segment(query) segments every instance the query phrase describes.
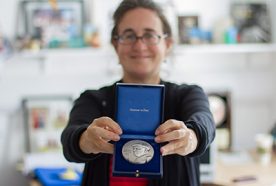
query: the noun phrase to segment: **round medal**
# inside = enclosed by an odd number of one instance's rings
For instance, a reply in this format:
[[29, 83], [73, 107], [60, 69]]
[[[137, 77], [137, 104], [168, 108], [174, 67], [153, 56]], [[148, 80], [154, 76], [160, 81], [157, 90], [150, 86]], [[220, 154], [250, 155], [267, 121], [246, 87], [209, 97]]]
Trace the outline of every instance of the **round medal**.
[[147, 142], [142, 140], [132, 140], [130, 141], [129, 141], [123, 145], [122, 152], [123, 157], [128, 161], [135, 164], [144, 164], [148, 162], [153, 158], [154, 154], [154, 150], [152, 146]]

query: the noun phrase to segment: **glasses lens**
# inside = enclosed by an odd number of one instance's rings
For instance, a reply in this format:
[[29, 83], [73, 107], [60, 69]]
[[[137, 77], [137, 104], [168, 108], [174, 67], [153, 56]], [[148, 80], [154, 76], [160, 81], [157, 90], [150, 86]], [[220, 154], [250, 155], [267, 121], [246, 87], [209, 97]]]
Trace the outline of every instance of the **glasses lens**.
[[127, 33], [122, 35], [121, 34], [119, 41], [123, 44], [130, 44], [135, 43], [136, 39], [136, 35], [135, 34]]
[[144, 43], [149, 45], [153, 45], [158, 43], [160, 39], [160, 37], [158, 37], [158, 35], [151, 33], [145, 33], [142, 37]]

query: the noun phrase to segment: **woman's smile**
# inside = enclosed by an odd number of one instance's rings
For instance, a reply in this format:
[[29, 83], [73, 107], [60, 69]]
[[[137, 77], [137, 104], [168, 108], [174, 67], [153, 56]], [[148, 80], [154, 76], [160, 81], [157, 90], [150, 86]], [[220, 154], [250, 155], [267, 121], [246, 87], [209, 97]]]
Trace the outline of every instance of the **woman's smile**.
[[151, 58], [150, 55], [144, 55], [136, 54], [138, 55], [133, 55], [129, 56], [132, 58], [130, 59], [136, 59], [140, 60], [147, 59]]

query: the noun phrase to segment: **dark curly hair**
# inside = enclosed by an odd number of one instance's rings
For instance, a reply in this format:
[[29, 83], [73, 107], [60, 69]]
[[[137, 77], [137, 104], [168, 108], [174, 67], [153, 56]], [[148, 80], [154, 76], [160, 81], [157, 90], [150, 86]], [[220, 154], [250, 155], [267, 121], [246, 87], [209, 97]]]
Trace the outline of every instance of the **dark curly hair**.
[[123, 0], [120, 4], [116, 10], [113, 15], [114, 26], [111, 33], [111, 43], [114, 39], [114, 36], [117, 36], [118, 34], [118, 25], [120, 22], [122, 18], [128, 11], [138, 8], [143, 8], [151, 10], [155, 12], [156, 12], [162, 23], [163, 31], [165, 33], [170, 37], [172, 36], [171, 26], [169, 24], [167, 19], [163, 13], [163, 11], [160, 6], [153, 1], [151, 0]]

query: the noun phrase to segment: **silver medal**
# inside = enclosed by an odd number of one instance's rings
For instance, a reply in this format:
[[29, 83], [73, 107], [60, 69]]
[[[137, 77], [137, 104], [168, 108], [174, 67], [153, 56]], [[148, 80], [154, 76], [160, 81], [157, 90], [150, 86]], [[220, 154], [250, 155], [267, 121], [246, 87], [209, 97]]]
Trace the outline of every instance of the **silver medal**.
[[153, 158], [154, 154], [154, 150], [152, 146], [148, 143], [146, 141], [140, 140], [133, 140], [129, 141], [123, 145], [122, 152], [123, 157], [128, 161], [135, 164], [144, 164], [148, 162]]

